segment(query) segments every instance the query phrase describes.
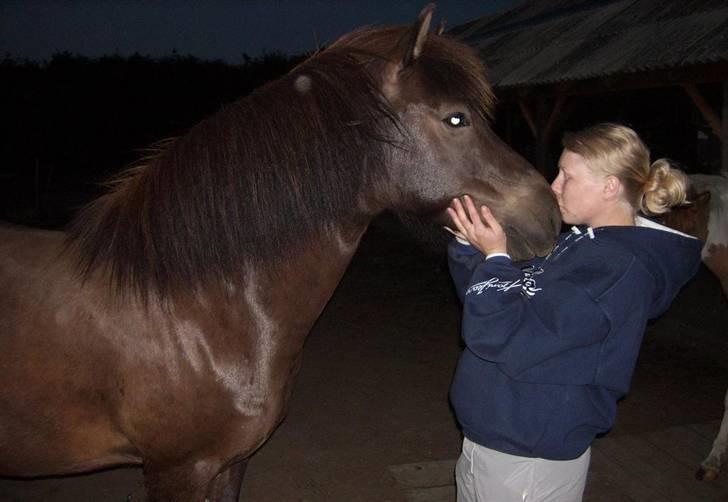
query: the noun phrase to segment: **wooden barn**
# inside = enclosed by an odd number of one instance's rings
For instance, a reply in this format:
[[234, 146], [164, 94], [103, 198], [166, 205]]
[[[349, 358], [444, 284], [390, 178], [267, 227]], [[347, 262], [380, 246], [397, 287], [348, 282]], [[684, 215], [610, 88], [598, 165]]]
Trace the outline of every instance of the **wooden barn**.
[[728, 13], [726, 0], [531, 0], [506, 11], [480, 18], [449, 30], [477, 50], [486, 64], [500, 102], [497, 113], [497, 128], [503, 136], [548, 175], [553, 173], [560, 150], [560, 139], [563, 131], [582, 127], [600, 121], [616, 121], [632, 126], [641, 134], [655, 156], [672, 158], [689, 172], [716, 173], [721, 170], [728, 172]]

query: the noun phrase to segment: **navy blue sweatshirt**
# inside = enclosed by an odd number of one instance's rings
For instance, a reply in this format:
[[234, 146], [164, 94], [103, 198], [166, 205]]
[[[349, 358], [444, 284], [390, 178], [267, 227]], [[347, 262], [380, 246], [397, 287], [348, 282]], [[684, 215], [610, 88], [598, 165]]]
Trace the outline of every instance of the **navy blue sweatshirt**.
[[488, 260], [472, 246], [453, 241], [449, 248], [450, 271], [463, 306], [462, 335], [466, 347], [459, 360], [450, 392], [451, 401], [465, 437], [483, 446], [509, 454], [555, 460], [573, 459], [581, 455], [597, 435], [606, 431], [614, 424], [617, 400], [627, 393], [647, 321], [665, 312], [679, 290], [698, 270], [702, 242], [638, 217], [638, 226], [620, 226], [576, 229], [561, 235], [550, 256], [515, 264], [506, 256], [493, 256]]

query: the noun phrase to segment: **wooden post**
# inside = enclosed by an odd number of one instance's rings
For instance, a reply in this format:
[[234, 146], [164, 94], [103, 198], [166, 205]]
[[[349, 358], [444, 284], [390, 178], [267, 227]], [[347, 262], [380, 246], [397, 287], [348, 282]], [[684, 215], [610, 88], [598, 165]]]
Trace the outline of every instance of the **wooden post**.
[[536, 168], [541, 174], [548, 178], [548, 139], [546, 135], [545, 125], [548, 121], [549, 114], [549, 107], [546, 98], [537, 99], [537, 106], [536, 110], [537, 118], [537, 125], [541, 127], [538, 136], [536, 138]]
[[[553, 176], [554, 168], [548, 163], [549, 157], [549, 143], [554, 130], [559, 120], [561, 111], [566, 99], [565, 95], [558, 95], [549, 112], [547, 101], [543, 98], [537, 102], [537, 119], [533, 114], [523, 99], [518, 100], [519, 107], [531, 131], [535, 141], [534, 163], [536, 168], [548, 179]], [[539, 129], [539, 124], [543, 124], [543, 128]]]
[[539, 135], [536, 123], [527, 105], [524, 100], [520, 99], [518, 101], [519, 107], [533, 135], [534, 139], [537, 139]]
[[[544, 126], [538, 139], [539, 159], [539, 170], [549, 181], [555, 177], [556, 168], [550, 155], [551, 154], [550, 143], [554, 132], [562, 118], [561, 112], [566, 99], [565, 95], [561, 94], [557, 96], [549, 113]], [[546, 103], [544, 102], [543, 112], [545, 117], [547, 110]]]
[[[719, 138], [721, 138], [721, 119], [719, 117], [705, 100], [702, 95], [694, 84], [684, 84], [683, 87], [701, 113], [715, 135]], [[725, 120], [726, 116], [725, 111], [725, 91], [726, 85], [724, 82], [723, 86], [724, 92], [723, 119]]]
[[559, 116], [560, 112], [565, 101], [565, 96], [561, 93], [557, 98], [552, 109], [546, 124], [543, 134], [542, 141], [546, 142], [550, 141], [553, 130], [557, 123]]

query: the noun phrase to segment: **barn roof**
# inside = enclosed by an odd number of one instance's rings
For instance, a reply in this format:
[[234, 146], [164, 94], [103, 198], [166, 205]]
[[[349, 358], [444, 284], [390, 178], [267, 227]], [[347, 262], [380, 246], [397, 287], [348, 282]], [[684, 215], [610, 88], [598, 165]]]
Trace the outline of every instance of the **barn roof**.
[[488, 67], [491, 80], [495, 86], [502, 89], [562, 83], [629, 74], [718, 63], [721, 74], [728, 60], [728, 2], [724, 0], [531, 0], [507, 11], [481, 18], [453, 28], [449, 33], [458, 37], [476, 49]]

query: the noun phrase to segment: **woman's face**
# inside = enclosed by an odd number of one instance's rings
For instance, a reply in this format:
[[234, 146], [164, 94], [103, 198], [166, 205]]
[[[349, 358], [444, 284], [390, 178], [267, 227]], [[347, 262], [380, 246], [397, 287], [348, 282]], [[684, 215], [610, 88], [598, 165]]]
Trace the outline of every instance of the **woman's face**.
[[563, 222], [573, 225], [585, 224], [593, 227], [592, 222], [596, 221], [604, 210], [604, 198], [606, 177], [594, 173], [590, 170], [582, 156], [569, 150], [564, 149], [559, 160], [559, 172], [551, 187], [557, 198]]

